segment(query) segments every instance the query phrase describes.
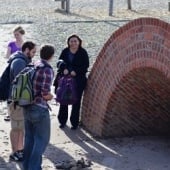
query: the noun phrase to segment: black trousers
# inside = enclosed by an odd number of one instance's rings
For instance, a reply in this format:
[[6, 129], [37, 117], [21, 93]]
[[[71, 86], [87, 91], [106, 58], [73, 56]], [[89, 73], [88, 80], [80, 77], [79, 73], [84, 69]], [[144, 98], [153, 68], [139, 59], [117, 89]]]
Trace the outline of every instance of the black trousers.
[[[72, 105], [72, 107], [70, 119], [71, 125], [76, 128], [78, 127], [79, 123], [80, 110], [81, 104], [81, 100], [83, 91], [86, 85], [87, 80], [86, 77], [81, 77], [79, 78], [80, 77], [76, 78], [77, 86], [77, 90], [79, 99], [77, 103]], [[62, 125], [65, 125], [68, 119], [68, 105], [60, 105], [58, 116], [59, 123]]]
[[[80, 106], [80, 102], [77, 103], [73, 105], [72, 106], [71, 114], [70, 119], [71, 125], [76, 128], [77, 126], [78, 128], [79, 122]], [[65, 125], [68, 119], [68, 105], [60, 105], [59, 113], [58, 115], [58, 119], [61, 125]]]

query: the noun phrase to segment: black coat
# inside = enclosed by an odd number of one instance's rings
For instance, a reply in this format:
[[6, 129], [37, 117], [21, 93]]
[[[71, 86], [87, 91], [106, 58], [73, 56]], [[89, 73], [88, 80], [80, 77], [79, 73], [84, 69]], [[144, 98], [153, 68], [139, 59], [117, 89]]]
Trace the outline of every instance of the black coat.
[[69, 60], [69, 48], [65, 48], [62, 52], [59, 58], [60, 59], [62, 59], [66, 64], [66, 68], [69, 70], [70, 67], [73, 69], [69, 71], [75, 71], [77, 76], [85, 76], [88, 68], [89, 66], [89, 58], [87, 53], [85, 49], [83, 48], [79, 48], [79, 49], [74, 55], [74, 57], [71, 63]]
[[[76, 74], [75, 78], [77, 83], [79, 93], [82, 93], [86, 85], [87, 80], [86, 76], [87, 70], [88, 72], [89, 62], [89, 58], [87, 52], [84, 48], [79, 48], [77, 52], [74, 55], [74, 57], [71, 63], [69, 59], [69, 55], [70, 51], [69, 48], [65, 48], [62, 52], [59, 58], [59, 60], [63, 60], [65, 63], [66, 64], [64, 68], [62, 66], [62, 69], [58, 68], [58, 72], [54, 83], [54, 86], [57, 87], [57, 80], [60, 75], [62, 75], [65, 68], [69, 70], [70, 72], [75, 70]], [[71, 67], [71, 71], [70, 69]]]

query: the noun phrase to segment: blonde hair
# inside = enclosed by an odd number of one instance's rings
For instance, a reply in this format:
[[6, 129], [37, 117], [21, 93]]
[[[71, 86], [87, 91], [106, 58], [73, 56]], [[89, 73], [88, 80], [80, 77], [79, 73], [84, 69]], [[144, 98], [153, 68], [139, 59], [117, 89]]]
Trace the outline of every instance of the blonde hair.
[[16, 27], [13, 31], [13, 33], [16, 32], [18, 32], [23, 35], [25, 34], [25, 30], [20, 26]]

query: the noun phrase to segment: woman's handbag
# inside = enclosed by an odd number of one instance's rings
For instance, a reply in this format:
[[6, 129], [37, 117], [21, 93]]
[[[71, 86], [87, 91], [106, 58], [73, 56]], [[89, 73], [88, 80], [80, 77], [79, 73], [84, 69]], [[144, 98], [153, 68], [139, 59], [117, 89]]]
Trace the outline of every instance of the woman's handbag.
[[69, 75], [64, 75], [59, 78], [58, 79], [58, 86], [56, 90], [56, 101], [60, 103], [62, 105], [69, 105], [69, 104], [71, 105], [77, 103], [78, 99], [77, 92], [76, 86], [77, 87], [75, 78]]

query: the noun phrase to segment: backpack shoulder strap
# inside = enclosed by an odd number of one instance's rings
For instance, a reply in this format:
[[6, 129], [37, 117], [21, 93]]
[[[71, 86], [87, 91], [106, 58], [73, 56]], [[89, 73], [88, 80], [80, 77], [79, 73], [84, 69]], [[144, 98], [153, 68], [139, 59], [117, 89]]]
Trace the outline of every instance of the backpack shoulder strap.
[[20, 59], [24, 61], [26, 62], [24, 63], [27, 63], [26, 59], [23, 57], [16, 57], [11, 60], [14, 61], [16, 59]]
[[26, 65], [27, 63], [27, 62], [25, 58], [23, 57], [17, 56], [13, 58], [9, 61], [8, 60], [9, 65], [11, 65], [13, 61], [17, 59], [21, 59], [21, 60], [25, 61]]

